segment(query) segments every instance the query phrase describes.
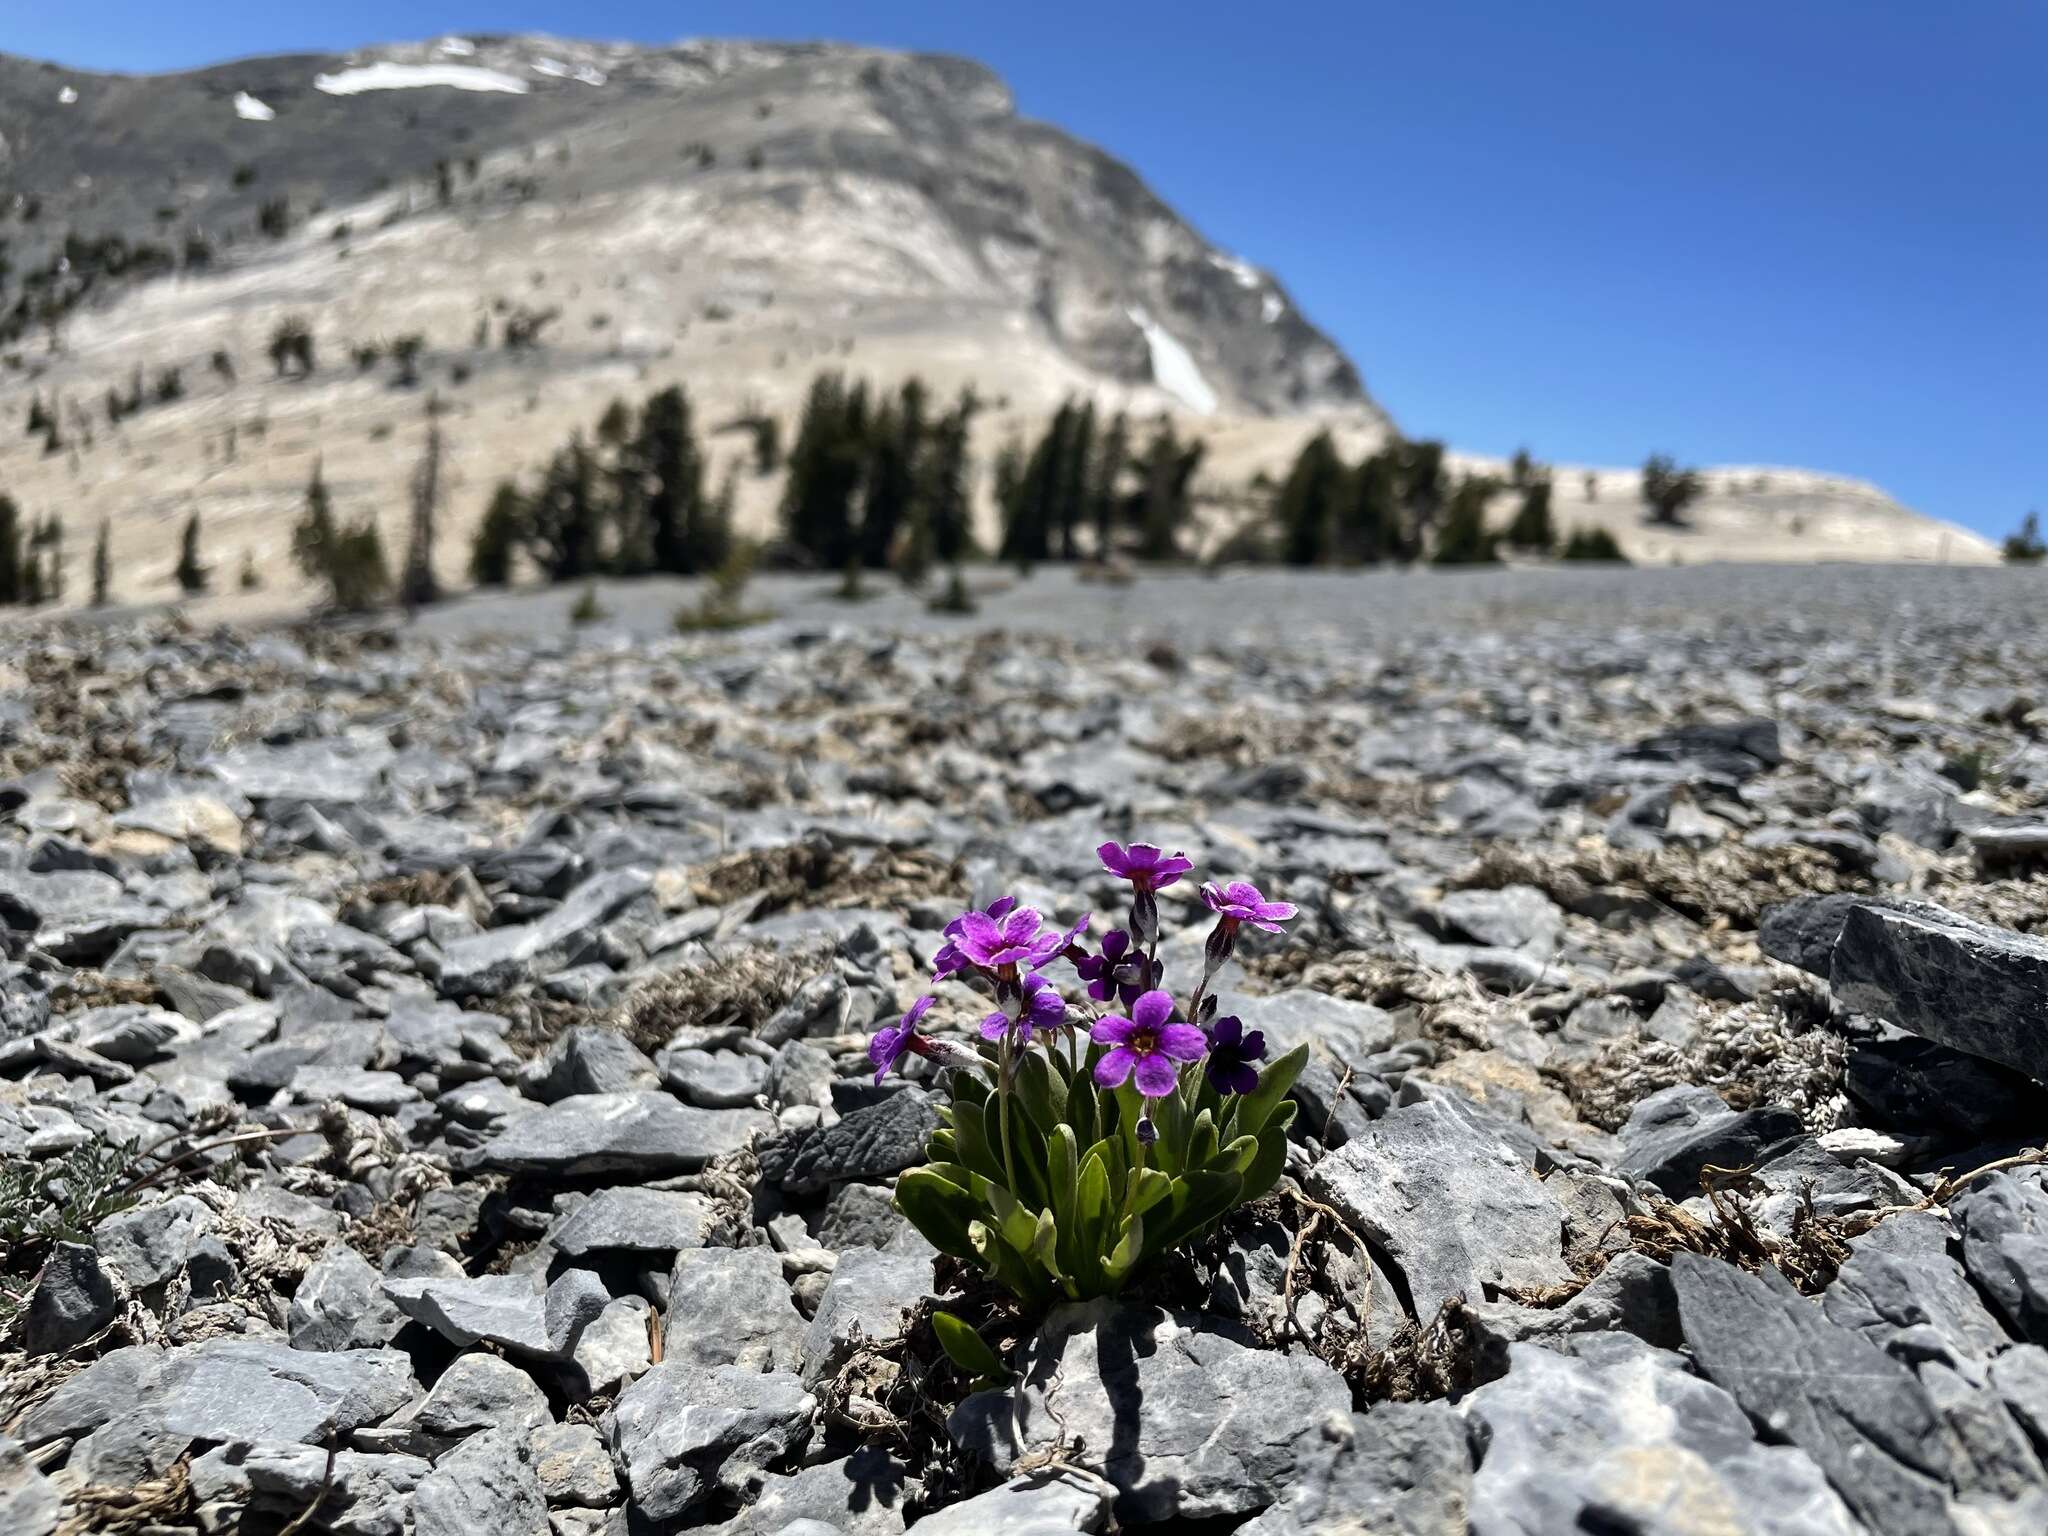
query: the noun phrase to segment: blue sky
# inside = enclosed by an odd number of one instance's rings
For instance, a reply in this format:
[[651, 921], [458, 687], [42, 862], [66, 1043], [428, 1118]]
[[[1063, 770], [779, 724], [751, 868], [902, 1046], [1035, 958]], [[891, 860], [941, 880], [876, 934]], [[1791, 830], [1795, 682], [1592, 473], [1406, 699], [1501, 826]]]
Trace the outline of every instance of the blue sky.
[[333, 0], [314, 8], [235, 0], [98, 0], [91, 6], [10, 7], [0, 47], [84, 67], [141, 70], [458, 31], [541, 30], [652, 41], [704, 35], [836, 38], [970, 54], [1003, 73], [1026, 111], [1100, 143], [1129, 161], [1207, 236], [1277, 273], [1307, 313], [1345, 346], [1404, 430], [1499, 454], [1525, 444], [1542, 459], [1630, 464], [1659, 449], [1691, 461], [1800, 464], [1870, 478], [1916, 508], [1996, 533], [2048, 498], [2048, 99], [2048, 7], [2035, 0], [1809, 0], [1678, 5], [1660, 0], [1447, 0], [1440, 4], [981, 3], [699, 4]]

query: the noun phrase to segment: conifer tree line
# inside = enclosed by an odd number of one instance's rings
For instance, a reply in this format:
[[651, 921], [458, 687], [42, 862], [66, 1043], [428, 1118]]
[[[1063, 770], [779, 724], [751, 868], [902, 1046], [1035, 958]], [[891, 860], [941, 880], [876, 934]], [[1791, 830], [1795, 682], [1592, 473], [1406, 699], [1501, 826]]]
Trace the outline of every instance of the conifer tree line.
[[979, 404], [971, 390], [963, 391], [947, 409], [935, 410], [924, 382], [913, 377], [890, 394], [830, 372], [814, 379], [784, 461], [785, 477], [780, 513], [782, 535], [794, 553], [818, 567], [848, 571], [892, 568], [915, 583], [935, 564], [955, 564], [972, 551], [970, 432]]
[[1001, 556], [1024, 564], [1043, 559], [1107, 558], [1125, 552], [1150, 560], [1170, 560], [1184, 554], [1192, 526], [1192, 485], [1205, 451], [1200, 440], [1180, 440], [1169, 417], [1160, 416], [1143, 446], [1135, 444], [1129, 419], [1122, 411], [1101, 422], [1094, 402], [1069, 402], [1059, 409], [1040, 438], [1028, 452], [1014, 442], [999, 454], [995, 468], [995, 490], [1002, 528]]
[[0, 605], [38, 606], [64, 597], [63, 532], [60, 520], [53, 514], [40, 521], [27, 517], [10, 497], [0, 492]]
[[[1354, 464], [1347, 464], [1328, 433], [1319, 433], [1305, 444], [1271, 498], [1268, 546], [1284, 562], [1299, 566], [1429, 562], [1441, 565], [1494, 564], [1503, 548], [1573, 560], [1623, 560], [1618, 544], [1605, 530], [1578, 528], [1561, 541], [1552, 513], [1553, 483], [1550, 469], [1518, 450], [1508, 477], [1467, 474], [1453, 478], [1445, 466], [1442, 442], [1394, 439]], [[1506, 490], [1516, 494], [1516, 510], [1504, 530], [1490, 529], [1487, 516], [1493, 499]]]
[[481, 586], [507, 583], [521, 552], [552, 581], [578, 580], [601, 574], [706, 573], [723, 563], [732, 540], [732, 488], [712, 496], [705, 489], [705, 458], [695, 432], [689, 398], [680, 387], [671, 386], [650, 394], [636, 412], [621, 399], [612, 402], [587, 438], [580, 430], [556, 451], [533, 486], [523, 487], [511, 479], [499, 482], [471, 542], [470, 573]]

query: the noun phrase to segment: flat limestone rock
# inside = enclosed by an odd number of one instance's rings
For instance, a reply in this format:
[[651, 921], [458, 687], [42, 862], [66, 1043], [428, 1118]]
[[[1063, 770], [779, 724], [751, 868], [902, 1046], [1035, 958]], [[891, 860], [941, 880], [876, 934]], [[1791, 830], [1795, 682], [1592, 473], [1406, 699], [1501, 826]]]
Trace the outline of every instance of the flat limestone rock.
[[1311, 1167], [1305, 1177], [1308, 1189], [1381, 1247], [1402, 1276], [1417, 1319], [1428, 1323], [1453, 1296], [1481, 1300], [1488, 1287], [1540, 1287], [1562, 1283], [1571, 1276], [1563, 1256], [1565, 1213], [1555, 1197], [1513, 1151], [1443, 1101], [1425, 1100], [1396, 1109]]
[[632, 1171], [649, 1177], [696, 1170], [712, 1159], [743, 1147], [757, 1135], [773, 1130], [775, 1121], [764, 1112], [744, 1109], [705, 1109], [684, 1105], [664, 1092], [575, 1095], [513, 1119], [481, 1149], [484, 1166], [508, 1172], [552, 1176]]

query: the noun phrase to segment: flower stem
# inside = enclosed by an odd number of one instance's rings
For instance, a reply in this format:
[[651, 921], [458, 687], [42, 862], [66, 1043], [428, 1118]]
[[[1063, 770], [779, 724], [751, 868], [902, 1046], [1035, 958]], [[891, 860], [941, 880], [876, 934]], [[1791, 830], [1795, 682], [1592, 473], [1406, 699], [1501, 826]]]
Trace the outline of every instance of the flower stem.
[[1011, 1142], [1010, 1122], [1011, 1069], [1013, 1048], [1011, 1034], [1006, 1030], [1002, 1039], [998, 1086], [999, 1108], [999, 1125], [1003, 1146], [1003, 1159], [1007, 1186], [1013, 1195], [1018, 1193]]

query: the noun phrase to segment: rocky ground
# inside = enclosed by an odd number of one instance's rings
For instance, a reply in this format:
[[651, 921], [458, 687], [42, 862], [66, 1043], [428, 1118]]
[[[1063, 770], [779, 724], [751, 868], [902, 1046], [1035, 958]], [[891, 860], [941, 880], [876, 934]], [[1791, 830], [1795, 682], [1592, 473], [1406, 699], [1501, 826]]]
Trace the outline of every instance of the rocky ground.
[[[454, 609], [409, 632], [199, 632], [162, 619], [8, 634], [0, 704], [0, 1530], [89, 1531], [972, 1533], [1179, 1531], [1982, 1535], [2048, 1529], [2048, 937], [2048, 602], [2024, 573], [1616, 573], [1279, 585], [1279, 577], [1086, 587], [1046, 573], [943, 623], [891, 597], [857, 608], [781, 592], [782, 620], [726, 637], [661, 638], [622, 593], [615, 621], [572, 632], [559, 593]], [[1240, 948], [1227, 1001], [1279, 1047], [1310, 1043], [1288, 1180], [1123, 1300], [1026, 1317], [927, 1246], [890, 1207], [889, 1181], [920, 1158], [944, 1081], [871, 1078], [865, 1037], [919, 995], [944, 920], [1007, 891], [1066, 921], [1121, 905], [1090, 851], [1105, 838], [1149, 838], [1302, 907], [1289, 935]], [[974, 1391], [934, 1345], [928, 1314], [943, 1299], [1009, 1356], [1016, 1378]], [[1183, 972], [1201, 944], [1187, 885], [1161, 901]], [[949, 986], [933, 1019], [962, 1029], [982, 1010]]]

